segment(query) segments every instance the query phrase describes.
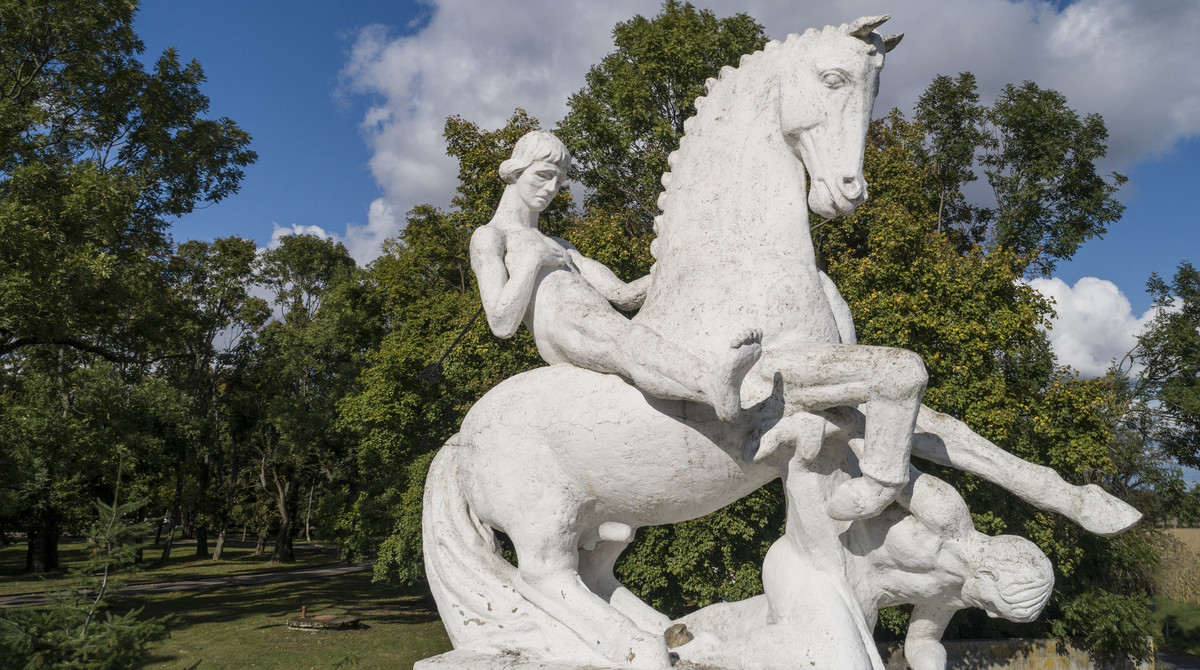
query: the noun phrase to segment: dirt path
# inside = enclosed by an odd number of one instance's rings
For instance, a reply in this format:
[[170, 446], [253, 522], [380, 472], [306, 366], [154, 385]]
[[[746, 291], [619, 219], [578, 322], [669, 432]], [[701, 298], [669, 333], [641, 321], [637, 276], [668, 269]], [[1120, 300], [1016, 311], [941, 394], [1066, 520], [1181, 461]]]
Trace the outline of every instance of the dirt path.
[[1200, 658], [1188, 656], [1179, 655], [1168, 652], [1158, 652], [1157, 657], [1156, 670], [1200, 670]]
[[[290, 570], [221, 576], [200, 579], [147, 583], [133, 583], [122, 586], [120, 590], [121, 595], [167, 593], [172, 592], [241, 586], [329, 577], [368, 570], [371, 565], [360, 563], [319, 566]], [[9, 608], [46, 603], [45, 593], [28, 593], [0, 597], [0, 608]]]

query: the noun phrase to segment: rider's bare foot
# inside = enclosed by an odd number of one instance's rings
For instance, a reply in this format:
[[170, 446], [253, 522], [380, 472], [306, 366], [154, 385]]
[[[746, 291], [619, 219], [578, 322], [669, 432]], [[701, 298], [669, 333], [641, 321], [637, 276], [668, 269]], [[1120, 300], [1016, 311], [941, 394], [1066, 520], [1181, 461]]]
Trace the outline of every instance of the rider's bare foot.
[[762, 330], [750, 329], [741, 333], [730, 342], [730, 351], [720, 365], [718, 376], [714, 381], [713, 396], [713, 406], [719, 419], [729, 421], [735, 418], [741, 409], [740, 387], [745, 376], [761, 356], [761, 346]]
[[895, 500], [903, 488], [904, 484], [885, 484], [866, 475], [842, 483], [833, 493], [827, 506], [827, 512], [833, 519], [850, 521], [870, 518], [876, 516]]

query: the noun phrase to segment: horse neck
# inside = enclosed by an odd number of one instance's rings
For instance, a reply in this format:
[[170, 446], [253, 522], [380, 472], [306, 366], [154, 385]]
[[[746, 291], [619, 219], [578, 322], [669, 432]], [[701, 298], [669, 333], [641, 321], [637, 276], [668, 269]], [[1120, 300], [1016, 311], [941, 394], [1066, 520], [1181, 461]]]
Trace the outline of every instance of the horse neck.
[[[664, 213], [656, 221], [654, 278], [638, 321], [696, 347], [715, 348], [728, 345], [728, 331], [749, 327], [762, 328], [768, 336], [803, 327], [814, 332], [802, 334], [820, 339], [836, 338], [836, 327], [819, 284], [809, 230], [804, 168], [784, 141], [778, 123], [776, 91], [767, 54], [758, 53], [737, 70], [725, 70], [708, 97], [697, 100], [698, 114], [685, 124], [685, 135], [669, 162], [672, 168], [661, 204]], [[798, 326], [806, 318], [816, 326]]]
[[789, 253], [812, 254], [803, 166], [784, 141], [778, 125], [776, 93], [761, 53], [746, 58], [751, 62], [738, 70], [725, 70], [709, 96], [697, 100], [697, 115], [687, 121], [679, 149], [670, 156], [671, 172], [664, 179], [669, 183], [660, 202], [663, 212], [656, 225], [658, 262], [669, 263], [676, 252], [712, 254], [714, 242], [739, 248], [746, 246], [759, 251], [763, 238], [784, 246]]

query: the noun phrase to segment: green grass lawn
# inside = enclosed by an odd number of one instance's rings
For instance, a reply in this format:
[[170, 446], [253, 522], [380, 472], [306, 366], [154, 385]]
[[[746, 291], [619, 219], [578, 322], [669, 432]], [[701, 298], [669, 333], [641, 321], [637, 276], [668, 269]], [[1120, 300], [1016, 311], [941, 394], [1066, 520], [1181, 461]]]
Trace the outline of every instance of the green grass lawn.
[[[372, 584], [369, 572], [335, 577], [278, 584], [163, 595], [122, 597], [114, 601], [114, 607], [122, 611], [132, 607], [144, 607], [144, 616], [174, 615], [169, 638], [155, 647], [147, 668], [197, 668], [202, 670], [226, 668], [253, 668], [323, 669], [339, 667], [374, 668], [410, 668], [416, 661], [452, 648], [431, 601], [424, 590]], [[301, 606], [307, 606], [309, 616], [349, 614], [361, 617], [361, 629], [340, 631], [298, 631], [286, 628], [286, 619], [299, 616]]]
[[[339, 562], [338, 553], [321, 550], [320, 546], [301, 543], [295, 545], [296, 562], [282, 565], [269, 565], [269, 550], [264, 556], [254, 556], [253, 542], [248, 546], [226, 546], [222, 561], [195, 556], [195, 544], [177, 544], [173, 547], [171, 557], [165, 565], [157, 563], [163, 546], [146, 543], [144, 552], [145, 560], [140, 566], [142, 571], [125, 578], [129, 581], [146, 582], [174, 581], [298, 568]], [[0, 595], [69, 589], [76, 583], [68, 571], [85, 563], [84, 544], [81, 540], [60, 542], [59, 555], [62, 572], [43, 575], [24, 575], [25, 543], [16, 543], [0, 550]]]

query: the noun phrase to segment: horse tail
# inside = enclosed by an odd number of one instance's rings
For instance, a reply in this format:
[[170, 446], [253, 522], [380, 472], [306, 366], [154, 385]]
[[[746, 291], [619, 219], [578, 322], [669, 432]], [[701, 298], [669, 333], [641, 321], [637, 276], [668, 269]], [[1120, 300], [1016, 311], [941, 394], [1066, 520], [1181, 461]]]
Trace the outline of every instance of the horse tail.
[[460, 479], [461, 436], [455, 434], [442, 448], [432, 461], [426, 480], [422, 512], [424, 562], [429, 585], [447, 632], [455, 648], [488, 654], [517, 652], [534, 657], [546, 657], [556, 641], [549, 638], [575, 637], [561, 625], [517, 593], [518, 570], [503, 557], [501, 547], [493, 530], [476, 515]]

